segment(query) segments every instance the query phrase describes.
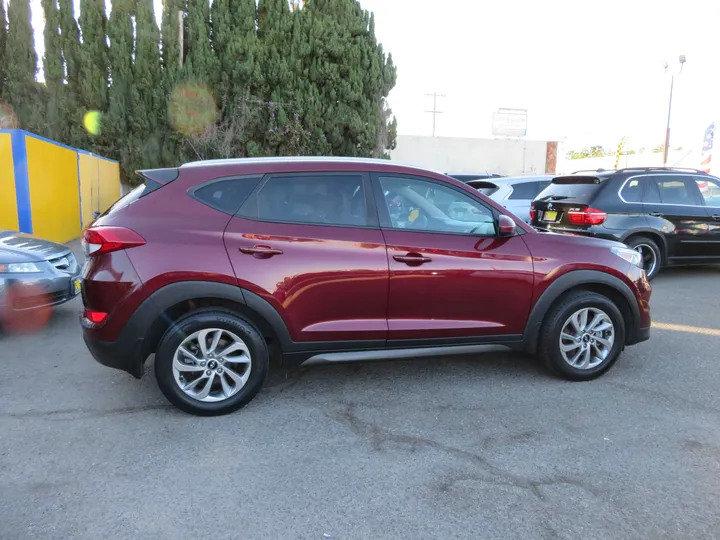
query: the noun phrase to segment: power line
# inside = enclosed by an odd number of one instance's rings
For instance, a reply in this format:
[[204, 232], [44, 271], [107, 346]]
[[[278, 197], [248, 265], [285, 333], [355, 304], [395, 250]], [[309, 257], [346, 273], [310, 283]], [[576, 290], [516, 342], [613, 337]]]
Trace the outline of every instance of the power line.
[[433, 119], [432, 136], [435, 137], [436, 127], [436, 115], [444, 112], [437, 110], [437, 98], [439, 97], [443, 98], [447, 96], [443, 94], [438, 94], [437, 92], [430, 93], [424, 95], [433, 98], [433, 110], [426, 110], [425, 112], [433, 114]]

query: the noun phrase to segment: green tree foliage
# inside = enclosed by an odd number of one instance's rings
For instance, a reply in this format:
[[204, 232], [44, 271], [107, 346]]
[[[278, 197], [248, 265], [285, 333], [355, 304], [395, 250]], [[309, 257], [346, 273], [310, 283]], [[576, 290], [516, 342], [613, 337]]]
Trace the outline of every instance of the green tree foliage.
[[68, 124], [65, 116], [64, 103], [65, 94], [64, 89], [64, 66], [62, 50], [62, 40], [60, 32], [60, 14], [56, 0], [42, 0], [41, 3], [45, 18], [44, 38], [45, 46], [43, 61], [43, 71], [46, 85], [49, 92], [49, 100], [46, 106], [47, 113], [46, 118], [46, 132], [52, 139], [65, 139]]
[[583, 148], [582, 150], [578, 151], [570, 150], [572, 151], [567, 152], [567, 159], [574, 160], [588, 158], [593, 157], [614, 156], [616, 152], [605, 150], [601, 145], [594, 145], [592, 146]]
[[186, 18], [187, 30], [185, 37], [187, 48], [185, 59], [185, 79], [210, 86], [217, 78], [218, 60], [212, 49], [210, 39], [210, 8], [208, 0], [187, 0], [188, 13]]
[[133, 68], [133, 84], [131, 88], [131, 111], [129, 125], [133, 157], [131, 161], [146, 163], [148, 167], [158, 167], [161, 162], [160, 156], [162, 137], [160, 131], [165, 101], [162, 86], [160, 47], [160, 32], [155, 19], [152, 0], [136, 0], [135, 19], [136, 24], [135, 47], [135, 56]]
[[[164, 0], [160, 29], [156, 23], [152, 0], [113, 0], [109, 20], [105, 12], [105, 0], [80, 0], [79, 26], [73, 12], [74, 0], [40, 0], [45, 14], [43, 73], [46, 86], [35, 82], [36, 63], [28, 0], [9, 0], [7, 33], [0, 1], [0, 47], [0, 96], [13, 106], [24, 128], [120, 160], [124, 178], [131, 181], [137, 168], [173, 166], [187, 159], [271, 155], [342, 155], [386, 157], [395, 144], [397, 125], [386, 98], [397, 80], [395, 66], [376, 39], [374, 17], [355, 0], [214, 0], [211, 7], [209, 0]], [[102, 131], [90, 133], [83, 127], [83, 114], [98, 110]]]
[[21, 127], [25, 129], [42, 129], [43, 125], [42, 115], [37, 107], [42, 101], [41, 91], [35, 78], [37, 67], [37, 57], [34, 46], [33, 30], [31, 24], [29, 0], [10, 0], [7, 7], [8, 27], [6, 41], [4, 62], [5, 76], [2, 98], [9, 104], [20, 121]]
[[108, 23], [107, 30], [110, 42], [109, 53], [109, 69], [111, 84], [108, 91], [108, 108], [102, 125], [102, 129], [108, 141], [111, 155], [119, 159], [124, 173], [130, 176], [134, 165], [133, 158], [133, 142], [130, 127], [132, 116], [131, 93], [134, 82], [132, 60], [134, 49], [133, 25], [132, 21], [133, 9], [132, 0], [115, 0]]
[[2, 91], [5, 78], [5, 53], [7, 33], [7, 23], [4, 2], [0, 0], [0, 96], [2, 96]]
[[108, 101], [108, 48], [106, 40], [107, 32], [107, 23], [104, 0], [80, 0], [80, 13], [79, 22], [82, 35], [82, 43], [79, 48], [78, 93], [81, 105], [87, 110], [106, 111]]

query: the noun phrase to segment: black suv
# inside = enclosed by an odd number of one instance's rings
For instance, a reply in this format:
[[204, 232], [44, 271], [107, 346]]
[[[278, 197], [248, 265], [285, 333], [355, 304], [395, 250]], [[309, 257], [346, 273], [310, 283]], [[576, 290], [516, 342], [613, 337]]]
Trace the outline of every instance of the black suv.
[[663, 265], [675, 265], [720, 263], [720, 179], [693, 169], [663, 168], [640, 168], [612, 171], [580, 172], [554, 178], [551, 184], [536, 197], [531, 208], [531, 222], [534, 227], [555, 232], [580, 234], [619, 241], [641, 253], [648, 278], [652, 279]]

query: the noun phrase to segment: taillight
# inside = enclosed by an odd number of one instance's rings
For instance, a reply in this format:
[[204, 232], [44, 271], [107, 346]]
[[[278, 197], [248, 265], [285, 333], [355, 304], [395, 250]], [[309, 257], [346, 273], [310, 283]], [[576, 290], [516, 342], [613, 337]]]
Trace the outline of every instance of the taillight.
[[82, 243], [86, 255], [92, 257], [111, 252], [130, 248], [143, 245], [146, 243], [145, 239], [133, 230], [122, 227], [106, 226], [101, 226], [87, 229], [83, 234]]
[[568, 218], [571, 224], [576, 225], [598, 225], [604, 223], [607, 217], [607, 213], [597, 209], [591, 208], [587, 208], [580, 211], [568, 211]]
[[531, 202], [530, 207], [529, 213], [530, 217], [530, 220], [533, 221], [536, 219], [537, 212], [535, 208], [534, 207], [534, 202]]
[[93, 324], [99, 324], [105, 321], [108, 314], [104, 312], [93, 311], [85, 308], [83, 312], [83, 318]]

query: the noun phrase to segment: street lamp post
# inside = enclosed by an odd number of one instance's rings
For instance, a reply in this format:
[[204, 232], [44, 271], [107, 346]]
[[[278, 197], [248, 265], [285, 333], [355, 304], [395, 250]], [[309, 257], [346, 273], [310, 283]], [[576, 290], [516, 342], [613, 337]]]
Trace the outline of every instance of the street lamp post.
[[[670, 130], [671, 114], [675, 73], [671, 75], [671, 84], [669, 100], [667, 121], [663, 157], [663, 166], [667, 166], [670, 141]], [[682, 71], [686, 58], [685, 54], [679, 56], [680, 69], [677, 74], [678, 76]], [[666, 73], [669, 66], [666, 61], [665, 66]]]

